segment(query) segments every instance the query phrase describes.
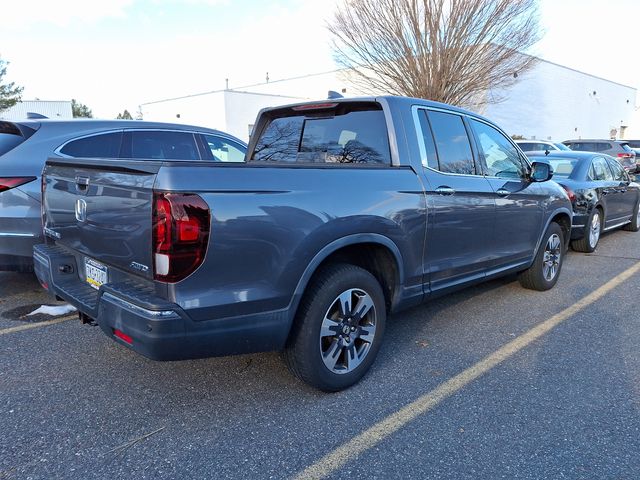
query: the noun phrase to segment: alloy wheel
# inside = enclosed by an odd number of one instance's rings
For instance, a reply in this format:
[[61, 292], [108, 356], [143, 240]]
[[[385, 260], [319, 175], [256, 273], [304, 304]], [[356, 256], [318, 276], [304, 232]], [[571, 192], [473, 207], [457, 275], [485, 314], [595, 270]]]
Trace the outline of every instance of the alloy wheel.
[[555, 233], [549, 237], [545, 247], [543, 258], [543, 275], [546, 281], [550, 281], [554, 279], [559, 270], [562, 252], [562, 245], [560, 237]]
[[376, 309], [372, 297], [362, 289], [349, 289], [340, 294], [332, 303], [326, 313], [322, 322], [320, 333], [320, 350], [324, 364], [332, 373], [343, 374], [351, 372], [361, 364], [369, 352], [376, 333]]

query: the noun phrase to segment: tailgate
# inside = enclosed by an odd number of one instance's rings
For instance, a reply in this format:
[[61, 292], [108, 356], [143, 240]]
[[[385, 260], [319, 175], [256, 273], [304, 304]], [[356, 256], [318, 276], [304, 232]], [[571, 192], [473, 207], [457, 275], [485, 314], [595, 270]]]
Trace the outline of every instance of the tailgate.
[[153, 187], [157, 173], [163, 163], [145, 160], [62, 159], [56, 158], [47, 161], [43, 174], [43, 207], [45, 235], [56, 240], [56, 244], [67, 247], [79, 254], [107, 265], [147, 278], [152, 278], [152, 211]]

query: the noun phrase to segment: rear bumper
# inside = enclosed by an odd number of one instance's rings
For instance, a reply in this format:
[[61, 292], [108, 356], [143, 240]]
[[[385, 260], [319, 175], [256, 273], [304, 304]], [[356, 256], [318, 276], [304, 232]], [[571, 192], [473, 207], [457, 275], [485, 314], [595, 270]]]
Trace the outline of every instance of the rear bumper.
[[[34, 248], [34, 268], [39, 281], [51, 294], [59, 296], [96, 321], [104, 333], [116, 341], [151, 359], [158, 360], [177, 360], [230, 355], [282, 349], [289, 331], [290, 319], [287, 310], [283, 310], [239, 317], [193, 321], [188, 312], [175, 303], [168, 302], [156, 296], [151, 287], [131, 281], [102, 285], [98, 291], [79, 279], [75, 258], [61, 247], [37, 244]], [[115, 335], [116, 329], [132, 339], [131, 345]], [[74, 273], [62, 273], [60, 269], [61, 265], [73, 265]]]

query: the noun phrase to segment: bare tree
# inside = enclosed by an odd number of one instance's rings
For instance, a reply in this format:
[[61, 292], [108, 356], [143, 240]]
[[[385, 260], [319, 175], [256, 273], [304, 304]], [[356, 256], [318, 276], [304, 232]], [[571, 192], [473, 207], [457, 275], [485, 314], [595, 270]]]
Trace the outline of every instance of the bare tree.
[[466, 107], [477, 107], [500, 100], [495, 90], [514, 84], [517, 76], [533, 66], [536, 58], [523, 53], [539, 40], [537, 0], [343, 0], [328, 28], [334, 36], [334, 51], [337, 62], [348, 69], [352, 81], [363, 90], [372, 93], [389, 93], [429, 99]]

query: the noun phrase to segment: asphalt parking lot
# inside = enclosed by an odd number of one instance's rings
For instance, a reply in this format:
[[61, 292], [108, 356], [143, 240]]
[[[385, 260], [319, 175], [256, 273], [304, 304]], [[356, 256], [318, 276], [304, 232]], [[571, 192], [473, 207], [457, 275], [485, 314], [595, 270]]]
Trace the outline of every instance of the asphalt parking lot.
[[18, 317], [33, 306], [51, 302], [31, 275], [0, 273], [0, 479], [101, 478], [171, 479], [178, 478], [484, 478], [584, 478], [640, 479], [640, 322], [636, 308], [640, 287], [640, 234], [619, 231], [604, 236], [595, 254], [568, 253], [557, 288], [545, 293], [523, 290], [513, 276], [472, 288], [391, 317], [379, 359], [365, 380], [349, 390], [334, 394], [320, 393], [293, 379], [275, 353], [168, 363], [152, 362], [111, 341], [98, 329], [64, 319], [58, 323], [28, 323]]

